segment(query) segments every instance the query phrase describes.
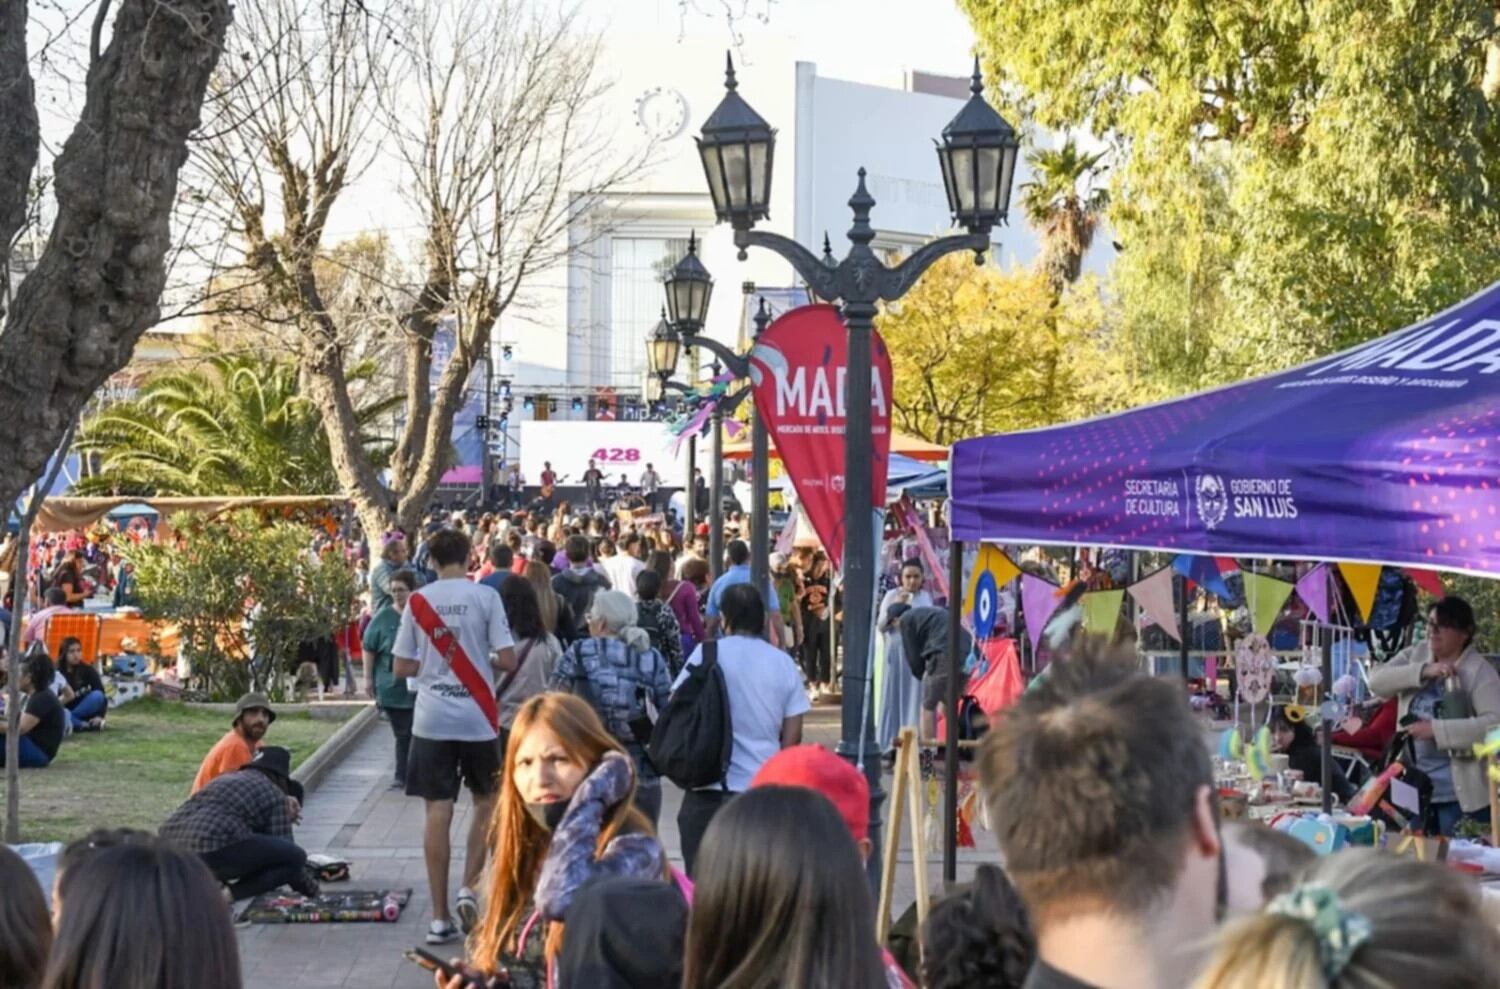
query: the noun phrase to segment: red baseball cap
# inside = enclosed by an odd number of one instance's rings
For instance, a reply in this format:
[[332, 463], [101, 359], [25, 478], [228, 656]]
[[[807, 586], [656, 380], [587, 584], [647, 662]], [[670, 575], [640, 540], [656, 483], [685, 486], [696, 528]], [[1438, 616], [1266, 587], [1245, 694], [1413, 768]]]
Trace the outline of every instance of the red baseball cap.
[[695, 533], [698, 536], [708, 536], [710, 533], [710, 526], [706, 523], [701, 523], [696, 526]]
[[865, 777], [848, 762], [818, 745], [805, 744], [784, 749], [765, 762], [752, 781], [751, 786], [775, 785], [803, 787], [819, 792], [832, 802], [845, 822], [854, 840], [859, 841], [868, 838], [870, 803], [869, 789]]

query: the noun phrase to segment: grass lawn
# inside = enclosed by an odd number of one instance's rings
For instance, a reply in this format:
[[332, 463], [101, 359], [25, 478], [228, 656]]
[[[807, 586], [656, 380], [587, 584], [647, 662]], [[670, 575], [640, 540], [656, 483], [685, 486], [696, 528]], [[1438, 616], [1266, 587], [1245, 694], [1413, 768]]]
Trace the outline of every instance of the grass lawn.
[[[137, 700], [109, 712], [106, 729], [97, 733], [77, 733], [66, 738], [53, 763], [46, 768], [20, 770], [20, 820], [23, 841], [69, 841], [97, 827], [131, 827], [153, 830], [185, 799], [203, 756], [228, 729], [232, 714], [199, 709], [150, 697]], [[289, 748], [295, 768], [340, 727], [341, 722], [292, 712], [280, 714], [268, 732], [265, 742]], [[0, 773], [0, 808], [7, 789]]]

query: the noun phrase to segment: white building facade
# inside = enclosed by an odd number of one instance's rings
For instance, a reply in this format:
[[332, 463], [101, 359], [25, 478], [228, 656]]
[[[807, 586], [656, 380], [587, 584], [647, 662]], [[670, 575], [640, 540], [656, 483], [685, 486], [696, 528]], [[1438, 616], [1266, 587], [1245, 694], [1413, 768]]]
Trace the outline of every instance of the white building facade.
[[[492, 446], [503, 463], [517, 455], [518, 423], [530, 419], [633, 418], [647, 377], [645, 340], [657, 323], [663, 303], [662, 277], [685, 254], [690, 236], [696, 234], [701, 259], [716, 281], [706, 332], [731, 344], [742, 334], [745, 287], [784, 288], [798, 284], [791, 267], [769, 251], [753, 249], [739, 262], [729, 227], [716, 225], [694, 137], [723, 94], [725, 52], [722, 39], [677, 38], [661, 34], [609, 34], [597, 74], [612, 85], [598, 110], [631, 124], [618, 132], [654, 144], [651, 165], [611, 196], [608, 204], [574, 219], [568, 265], [542, 276], [523, 315], [502, 317], [495, 334], [497, 389], [508, 386], [511, 405], [504, 440]], [[838, 257], [844, 253], [857, 168], [866, 168], [878, 248], [909, 249], [951, 229], [934, 142], [966, 98], [968, 79], [908, 73], [906, 88], [891, 88], [820, 77], [814, 64], [796, 59], [794, 41], [761, 35], [736, 69], [740, 94], [777, 130], [770, 219], [760, 225], [820, 252], [825, 230]], [[1030, 264], [1039, 240], [1013, 208], [1011, 225], [994, 232], [999, 261], [1005, 266]], [[1028, 178], [1023, 165], [1018, 167], [1014, 197]], [[963, 52], [955, 52], [954, 73], [966, 72]], [[679, 367], [678, 379], [690, 378], [689, 368]]]

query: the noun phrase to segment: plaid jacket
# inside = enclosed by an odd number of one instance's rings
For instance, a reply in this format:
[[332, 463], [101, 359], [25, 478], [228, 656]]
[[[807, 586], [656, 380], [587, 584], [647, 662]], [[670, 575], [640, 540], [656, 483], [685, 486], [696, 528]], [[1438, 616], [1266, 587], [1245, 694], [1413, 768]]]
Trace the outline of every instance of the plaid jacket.
[[160, 829], [160, 836], [185, 851], [200, 854], [216, 851], [256, 835], [291, 839], [293, 835], [286, 794], [269, 776], [257, 769], [242, 769], [214, 779], [173, 812]]
[[648, 697], [658, 713], [666, 708], [671, 688], [671, 680], [666, 663], [656, 649], [634, 650], [617, 638], [586, 638], [574, 643], [557, 662], [549, 683], [550, 689], [578, 694], [590, 702], [606, 727], [635, 759], [639, 785], [658, 786], [659, 777], [631, 729], [630, 721], [647, 715], [646, 702]]

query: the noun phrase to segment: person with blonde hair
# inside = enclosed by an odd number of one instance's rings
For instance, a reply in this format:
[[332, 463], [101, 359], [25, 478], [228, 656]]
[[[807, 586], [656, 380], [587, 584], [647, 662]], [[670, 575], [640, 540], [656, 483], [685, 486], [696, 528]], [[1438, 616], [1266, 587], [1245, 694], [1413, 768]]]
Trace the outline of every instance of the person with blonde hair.
[[654, 825], [659, 816], [662, 798], [659, 774], [645, 753], [656, 715], [666, 708], [671, 689], [671, 675], [666, 660], [652, 645], [648, 633], [636, 625], [637, 607], [631, 596], [617, 590], [601, 590], [594, 597], [586, 616], [588, 635], [569, 646], [555, 666], [549, 683], [550, 689], [576, 694], [587, 700], [612, 735], [634, 761], [637, 779], [636, 804]]
[[494, 849], [484, 912], [467, 944], [468, 962], [451, 980], [436, 976], [436, 984], [444, 989], [467, 989], [474, 981], [503, 984], [518, 989], [541, 989], [561, 950], [568, 910], [579, 888], [604, 876], [670, 881], [669, 862], [650, 824], [632, 802], [637, 781], [632, 762], [584, 700], [566, 694], [546, 693], [527, 700], [516, 714], [504, 763], [498, 809], [489, 835]]
[[1361, 850], [1349, 850], [1318, 860], [1295, 887], [1272, 900], [1262, 913], [1233, 923], [1221, 932], [1213, 957], [1194, 989], [1408, 989], [1492, 989], [1500, 985], [1500, 934], [1481, 902], [1479, 891], [1470, 879], [1438, 865]]

